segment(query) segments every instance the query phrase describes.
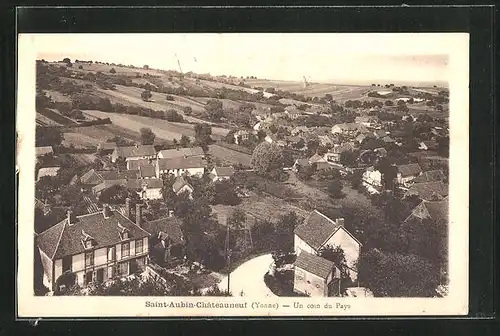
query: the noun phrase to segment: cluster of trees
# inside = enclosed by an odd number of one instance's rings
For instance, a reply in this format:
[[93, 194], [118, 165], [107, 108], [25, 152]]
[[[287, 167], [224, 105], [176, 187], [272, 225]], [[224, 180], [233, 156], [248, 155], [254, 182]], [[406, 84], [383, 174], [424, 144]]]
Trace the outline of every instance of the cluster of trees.
[[279, 180], [283, 173], [284, 161], [284, 157], [283, 150], [279, 146], [274, 143], [262, 142], [255, 148], [252, 155], [251, 164], [256, 173], [261, 176], [275, 180]]

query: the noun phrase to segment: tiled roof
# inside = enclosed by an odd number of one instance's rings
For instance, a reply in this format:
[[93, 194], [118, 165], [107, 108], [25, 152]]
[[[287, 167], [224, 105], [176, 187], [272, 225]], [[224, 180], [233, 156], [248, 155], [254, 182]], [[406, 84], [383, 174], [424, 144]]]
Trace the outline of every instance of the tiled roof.
[[127, 181], [126, 179], [118, 179], [116, 180], [106, 180], [101, 183], [94, 186], [92, 188], [93, 193], [98, 193], [112, 186], [117, 185], [122, 185], [124, 186]]
[[142, 166], [153, 164], [151, 163], [156, 161], [149, 159], [139, 159], [137, 160], [130, 160], [127, 162], [127, 166], [129, 170], [140, 170], [138, 169]]
[[233, 167], [216, 167], [214, 168], [217, 175], [218, 176], [233, 176], [235, 171]]
[[196, 157], [189, 157], [185, 158], [183, 157], [179, 157], [167, 159], [158, 159], [158, 165], [161, 170], [180, 169], [196, 168], [200, 168], [204, 167], [204, 160], [200, 157], [194, 156]]
[[433, 156], [437, 155], [437, 152], [427, 151], [421, 151], [417, 152], [414, 152], [408, 153], [408, 155], [419, 158], [422, 157]]
[[398, 173], [399, 171], [403, 177], [411, 176], [414, 175], [418, 175], [422, 170], [420, 166], [421, 165], [414, 163], [416, 164], [410, 164], [397, 166]]
[[104, 181], [102, 177], [94, 170], [96, 169], [92, 169], [90, 170], [81, 176], [80, 181], [81, 183], [86, 184], [98, 184], [103, 182]]
[[146, 186], [149, 189], [155, 189], [162, 188], [163, 186], [163, 180], [161, 179], [152, 178], [150, 179], [135, 179], [127, 180], [124, 186], [129, 189], [141, 189]]
[[40, 146], [42, 147], [37, 147], [35, 148], [36, 156], [40, 156], [48, 154], [53, 153], [53, 150], [52, 146]]
[[300, 166], [307, 166], [311, 163], [309, 163], [309, 159], [305, 158], [301, 158], [303, 159], [298, 159], [296, 160], [296, 164]]
[[133, 157], [152, 156], [156, 155], [156, 151], [153, 145], [141, 145], [139, 146], [118, 147], [114, 148], [117, 153], [118, 157], [128, 158]]
[[297, 256], [295, 263], [294, 261], [294, 266], [308, 272], [318, 276], [323, 279], [327, 279], [328, 275], [332, 272], [334, 268], [334, 264], [333, 262], [319, 256], [303, 251]]
[[406, 195], [416, 195], [420, 198], [424, 200], [428, 200], [429, 201], [433, 199], [434, 195], [442, 198], [448, 196], [448, 188], [443, 182], [439, 181], [435, 181], [429, 182], [416, 183], [412, 185], [406, 193]]
[[182, 177], [177, 177], [172, 186], [173, 190], [173, 191], [177, 193], [179, 191], [186, 185], [190, 186], [192, 190], [192, 186]]
[[414, 183], [431, 182], [438, 181], [442, 181], [445, 179], [445, 175], [443, 171], [441, 170], [433, 170], [429, 171], [424, 171], [423, 173], [413, 180]]
[[61, 167], [43, 167], [38, 170], [38, 179], [45, 176], [56, 176], [60, 168]]
[[316, 153], [317, 154], [314, 154], [310, 159], [309, 157], [309, 162], [313, 163], [318, 162], [326, 162], [326, 160], [321, 156]]
[[315, 249], [319, 249], [326, 240], [335, 232], [339, 229], [339, 225], [332, 220], [327, 217], [316, 210], [315, 210], [299, 225], [295, 228], [294, 233], [310, 246]]
[[320, 171], [321, 170], [326, 170], [331, 169], [333, 168], [331, 164], [327, 162], [316, 162], [316, 170]]
[[173, 217], [166, 217], [162, 218], [152, 221], [146, 221], [142, 224], [142, 228], [148, 232], [153, 236], [157, 237], [159, 233], [165, 233], [171, 239], [173, 243], [178, 244], [183, 243], [184, 241], [180, 223], [178, 219], [172, 216]]
[[98, 149], [105, 150], [115, 150], [113, 149], [117, 147], [117, 144], [114, 142], [103, 142], [98, 145]]
[[377, 137], [385, 137], [387, 135], [386, 131], [382, 130], [376, 130], [375, 132], [374, 130], [374, 135]]
[[364, 125], [362, 125], [355, 123], [345, 123], [341, 124], [338, 124], [333, 126], [333, 127], [337, 126], [338, 127], [343, 131], [351, 131], [360, 130], [358, 131], [366, 130], [366, 126], [365, 128]]
[[117, 244], [121, 241], [119, 234], [120, 230], [118, 224], [128, 229], [130, 238], [133, 239], [140, 239], [149, 236], [149, 233], [142, 229], [118, 212], [111, 212], [110, 218], [104, 218], [102, 212], [81, 216], [77, 216], [76, 222], [69, 226], [66, 219], [38, 235], [37, 240], [38, 245], [47, 256], [53, 260], [67, 256], [82, 253], [85, 251], [82, 241], [82, 230], [95, 239], [95, 248], [100, 248]]
[[186, 156], [197, 156], [204, 155], [203, 149], [200, 147], [194, 147], [192, 148], [181, 148], [165, 150], [158, 152], [158, 157], [161, 153], [161, 157], [165, 159]]
[[138, 176], [138, 170], [127, 170], [121, 171], [112, 170], [108, 171], [97, 171], [97, 174], [101, 176], [104, 181], [109, 180], [130, 179], [136, 179]]
[[411, 215], [407, 218], [418, 218], [420, 219], [429, 218], [437, 222], [448, 222], [449, 212], [448, 214], [449, 209], [449, 205], [448, 196], [442, 200], [438, 201], [423, 201], [413, 209]]
[[156, 165], [150, 164], [142, 166], [139, 169], [139, 176], [143, 178], [146, 177], [156, 177], [156, 173], [155, 166]]
[[337, 146], [334, 146], [330, 151], [333, 153], [342, 153], [347, 151], [354, 150], [354, 144], [348, 142]]

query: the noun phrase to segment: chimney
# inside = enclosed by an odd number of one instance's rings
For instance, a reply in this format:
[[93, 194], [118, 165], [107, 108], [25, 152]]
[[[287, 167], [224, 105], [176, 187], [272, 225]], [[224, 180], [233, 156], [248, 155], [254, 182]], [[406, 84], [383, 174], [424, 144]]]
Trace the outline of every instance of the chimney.
[[337, 218], [337, 225], [344, 227], [344, 218]]
[[174, 211], [173, 210], [169, 210], [168, 212], [168, 216], [171, 217], [173, 216]]
[[76, 215], [75, 217], [72, 210], [68, 210], [67, 213], [67, 221], [69, 225], [71, 225], [75, 223], [76, 221]]
[[128, 196], [125, 201], [125, 215], [129, 220], [131, 217], [131, 210], [130, 206], [131, 200]]
[[108, 205], [109, 204], [103, 204], [103, 217], [106, 219], [110, 217], [111, 215], [111, 211]]
[[140, 227], [141, 227], [142, 211], [141, 204], [137, 203], [139, 204], [136, 204], [136, 225]]

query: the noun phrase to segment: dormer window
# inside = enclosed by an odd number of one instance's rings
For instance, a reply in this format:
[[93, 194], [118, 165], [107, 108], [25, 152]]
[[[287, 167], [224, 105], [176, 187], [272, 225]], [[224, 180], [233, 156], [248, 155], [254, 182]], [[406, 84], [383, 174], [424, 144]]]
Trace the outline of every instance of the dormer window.
[[119, 231], [119, 235], [121, 240], [126, 240], [130, 238], [129, 231], [127, 228], [119, 224], [118, 225]]
[[84, 249], [91, 249], [94, 247], [95, 243], [95, 239], [83, 230], [82, 231], [82, 237], [81, 241], [84, 247]]

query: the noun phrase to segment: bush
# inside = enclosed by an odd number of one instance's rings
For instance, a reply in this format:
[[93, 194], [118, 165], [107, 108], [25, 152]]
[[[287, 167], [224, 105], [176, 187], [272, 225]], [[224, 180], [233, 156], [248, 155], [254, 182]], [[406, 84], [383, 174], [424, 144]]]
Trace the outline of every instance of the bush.
[[282, 273], [277, 273], [275, 277], [271, 276], [268, 272], [264, 276], [264, 281], [266, 285], [275, 295], [283, 297], [283, 296], [290, 297], [307, 297], [307, 295], [294, 292], [293, 287], [293, 278], [294, 274], [293, 271], [286, 271]]
[[327, 187], [327, 191], [330, 195], [331, 197], [336, 198], [342, 198], [345, 196], [342, 191], [342, 183], [339, 181], [333, 181], [329, 183]]

